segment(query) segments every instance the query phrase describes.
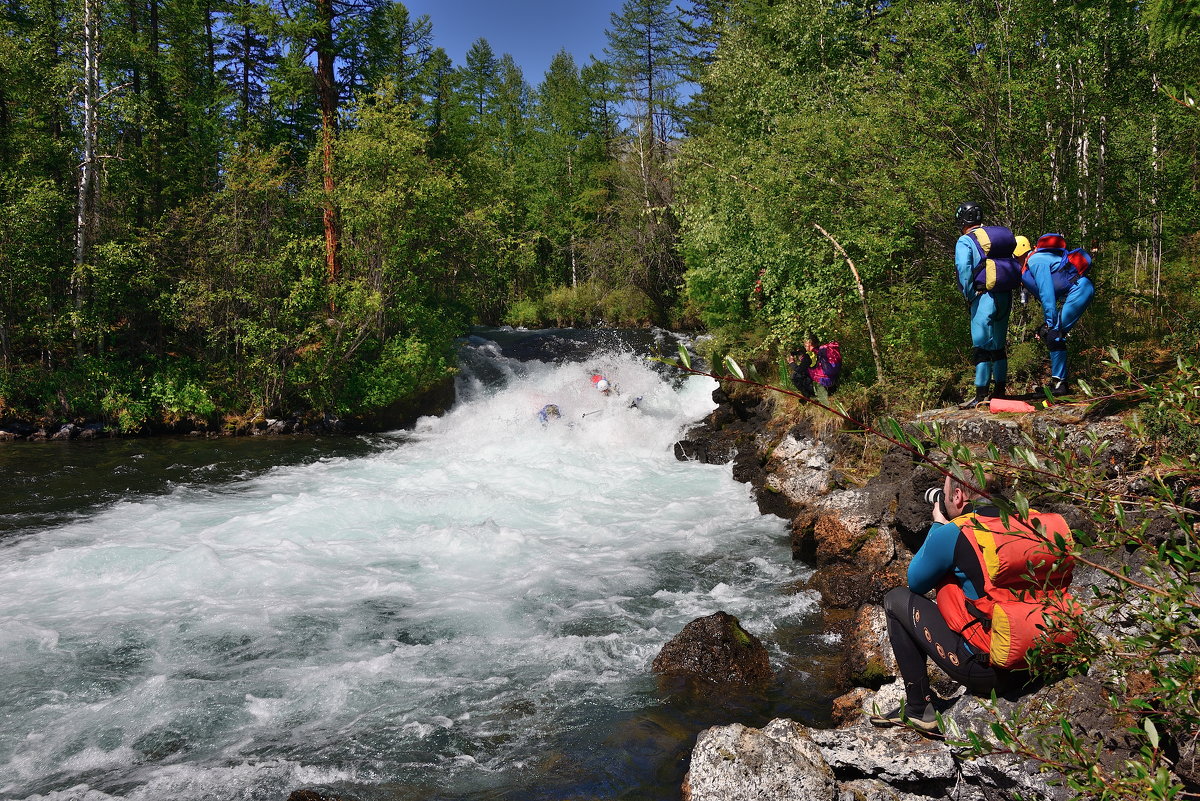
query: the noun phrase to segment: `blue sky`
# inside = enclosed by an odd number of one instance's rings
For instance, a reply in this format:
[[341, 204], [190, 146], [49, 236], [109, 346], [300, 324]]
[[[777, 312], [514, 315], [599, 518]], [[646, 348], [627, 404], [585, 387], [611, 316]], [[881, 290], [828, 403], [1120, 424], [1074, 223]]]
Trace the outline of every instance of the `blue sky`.
[[553, 56], [564, 48], [574, 56], [577, 66], [587, 64], [590, 54], [602, 59], [611, 12], [620, 10], [623, 0], [401, 0], [413, 16], [428, 15], [432, 23], [434, 44], [443, 48], [457, 67], [464, 64], [466, 53], [472, 42], [481, 37], [487, 39], [497, 56], [509, 52], [521, 68], [526, 82], [535, 87], [541, 82]]

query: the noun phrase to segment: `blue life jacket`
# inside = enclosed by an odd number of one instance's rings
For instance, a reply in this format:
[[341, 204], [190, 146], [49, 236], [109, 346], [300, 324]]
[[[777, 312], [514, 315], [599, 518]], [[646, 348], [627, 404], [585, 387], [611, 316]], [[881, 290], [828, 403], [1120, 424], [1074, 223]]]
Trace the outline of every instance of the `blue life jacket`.
[[974, 283], [977, 291], [1010, 291], [1020, 286], [1022, 268], [1021, 261], [1014, 256], [1016, 245], [1015, 235], [1005, 226], [981, 226], [973, 229], [966, 234], [974, 245], [978, 259]]

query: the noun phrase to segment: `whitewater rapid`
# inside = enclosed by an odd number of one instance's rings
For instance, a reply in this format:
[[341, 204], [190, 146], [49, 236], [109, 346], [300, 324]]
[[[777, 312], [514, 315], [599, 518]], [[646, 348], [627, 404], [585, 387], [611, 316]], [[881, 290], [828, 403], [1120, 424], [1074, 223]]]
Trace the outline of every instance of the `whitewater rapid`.
[[[456, 405], [442, 417], [422, 419], [414, 430], [378, 437], [378, 452], [359, 458], [332, 457], [217, 486], [195, 483], [105, 506], [73, 521], [27, 534], [0, 546], [0, 797], [20, 799], [281, 799], [298, 786], [348, 786], [361, 798], [483, 798], [488, 788], [519, 786], [524, 772], [545, 769], [549, 755], [587, 749], [632, 712], [657, 703], [649, 662], [690, 619], [724, 608], [771, 645], [773, 632], [812, 613], [816, 601], [808, 594], [782, 592], [804, 574], [787, 556], [785, 520], [759, 515], [748, 488], [732, 480], [730, 467], [676, 461], [671, 447], [686, 427], [712, 409], [712, 380], [674, 376], [633, 353], [614, 348], [580, 359], [516, 361], [484, 337], [465, 343]], [[592, 387], [590, 373], [603, 373], [618, 391], [605, 398]], [[542, 424], [536, 412], [552, 402], [563, 415]]]

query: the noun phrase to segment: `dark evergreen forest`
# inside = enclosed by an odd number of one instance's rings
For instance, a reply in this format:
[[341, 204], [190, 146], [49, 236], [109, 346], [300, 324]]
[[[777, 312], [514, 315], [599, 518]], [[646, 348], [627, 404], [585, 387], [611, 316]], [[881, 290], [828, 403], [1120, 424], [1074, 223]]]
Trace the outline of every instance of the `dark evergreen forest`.
[[[1051, 230], [1094, 252], [1099, 292], [1071, 344], [1084, 354], [1114, 345], [1142, 360], [1163, 361], [1197, 349], [1200, 264], [1200, 120], [1191, 86], [1200, 84], [1200, 18], [1194, 1], [933, 0], [881, 2], [802, 0], [630, 0], [612, 17], [604, 59], [581, 64], [563, 51], [539, 79], [479, 38], [459, 65], [436, 46], [436, 22], [385, 0], [4, 0], [0, 46], [0, 417], [101, 419], [130, 432], [154, 421], [310, 413], [360, 414], [387, 407], [439, 382], [453, 369], [452, 342], [472, 324], [668, 326], [709, 332], [710, 356], [733, 355], [771, 371], [806, 328], [841, 341], [847, 364], [847, 397], [872, 405], [936, 403], [965, 387], [970, 343], [952, 266], [956, 203], [978, 199], [992, 221], [1033, 238]], [[1036, 302], [1016, 310], [1009, 342], [1015, 380], [1037, 380], [1046, 354], [1032, 339]]]

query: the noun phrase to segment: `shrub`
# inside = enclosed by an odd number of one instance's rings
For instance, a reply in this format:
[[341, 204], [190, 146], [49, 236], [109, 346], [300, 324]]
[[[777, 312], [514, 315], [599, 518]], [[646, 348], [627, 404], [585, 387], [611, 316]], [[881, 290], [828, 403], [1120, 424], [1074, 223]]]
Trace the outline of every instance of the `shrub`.
[[505, 324], [515, 327], [535, 327], [543, 323], [541, 306], [537, 301], [527, 298], [521, 298], [516, 300], [509, 306], [504, 315], [503, 320]]
[[561, 287], [551, 290], [542, 300], [543, 319], [560, 327], [589, 325], [599, 319], [603, 289], [600, 285], [588, 282], [574, 287]]
[[612, 325], [635, 327], [651, 323], [656, 315], [654, 304], [643, 291], [635, 287], [623, 287], [609, 292], [603, 299], [601, 305], [603, 319]]

